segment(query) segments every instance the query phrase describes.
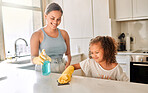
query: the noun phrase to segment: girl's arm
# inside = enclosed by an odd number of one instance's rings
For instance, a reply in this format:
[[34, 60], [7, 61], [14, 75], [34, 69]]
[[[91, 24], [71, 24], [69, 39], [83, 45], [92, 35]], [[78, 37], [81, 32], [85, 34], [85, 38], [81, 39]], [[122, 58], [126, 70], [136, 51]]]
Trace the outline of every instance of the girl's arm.
[[79, 63], [71, 65], [74, 67], [74, 70], [81, 69], [80, 64]]
[[60, 84], [64, 84], [70, 82], [71, 81], [72, 73], [75, 71], [73, 70], [80, 69], [80, 66], [78, 62], [78, 64], [74, 64], [70, 66], [67, 67], [59, 78], [58, 81]]

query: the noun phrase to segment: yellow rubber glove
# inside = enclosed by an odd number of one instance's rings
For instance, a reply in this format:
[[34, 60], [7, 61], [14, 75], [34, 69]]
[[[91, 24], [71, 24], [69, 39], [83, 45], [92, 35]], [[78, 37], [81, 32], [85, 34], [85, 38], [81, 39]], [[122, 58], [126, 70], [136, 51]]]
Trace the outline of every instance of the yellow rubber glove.
[[49, 60], [51, 63], [51, 59], [47, 54], [46, 56], [45, 50], [44, 48], [38, 57], [34, 57], [33, 59], [33, 63], [36, 64], [44, 64], [42, 63], [46, 60]]
[[72, 66], [68, 66], [59, 78], [58, 81], [60, 84], [64, 84], [70, 82], [72, 74], [74, 71], [74, 67]]

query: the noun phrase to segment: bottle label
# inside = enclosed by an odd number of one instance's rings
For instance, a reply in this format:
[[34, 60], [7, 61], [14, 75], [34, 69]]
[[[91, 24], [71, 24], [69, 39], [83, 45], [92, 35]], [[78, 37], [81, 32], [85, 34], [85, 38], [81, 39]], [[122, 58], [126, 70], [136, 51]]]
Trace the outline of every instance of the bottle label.
[[42, 74], [46, 76], [50, 74], [51, 73], [50, 66], [50, 62], [48, 61], [44, 61], [43, 65], [42, 66]]

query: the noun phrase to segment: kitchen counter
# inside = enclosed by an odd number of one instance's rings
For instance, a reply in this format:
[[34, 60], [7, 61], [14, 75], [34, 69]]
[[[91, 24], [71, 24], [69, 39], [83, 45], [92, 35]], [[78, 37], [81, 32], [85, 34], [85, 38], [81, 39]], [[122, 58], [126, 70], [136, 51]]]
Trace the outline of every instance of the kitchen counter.
[[121, 51], [123, 52], [119, 51], [118, 52], [117, 54], [120, 55], [148, 55], [148, 53], [134, 53], [134, 51]]
[[9, 66], [6, 64], [0, 64], [0, 91], [3, 93], [96, 93], [100, 92], [101, 93], [148, 93], [148, 86], [147, 84], [143, 84], [126, 82], [117, 81], [101, 79], [92, 78], [79, 76], [72, 76], [72, 79], [69, 85], [58, 86], [57, 80], [60, 76], [62, 74], [52, 73], [48, 76], [44, 76], [39, 72], [32, 70], [19, 69], [9, 65]]
[[[27, 56], [27, 57], [21, 57], [21, 58], [17, 58], [17, 59], [14, 58], [14, 59], [8, 59], [8, 60], [0, 61], [0, 63], [2, 63], [2, 64], [8, 64], [8, 65], [11, 65], [15, 67], [25, 67], [25, 66], [33, 66], [34, 64], [32, 63], [30, 58], [32, 58], [30, 56]], [[72, 61], [71, 63], [73, 63], [73, 61], [80, 62], [81, 61], [81, 57], [83, 55], [83, 53], [73, 53], [73, 54], [71, 54], [72, 60], [71, 60]], [[77, 58], [77, 56], [80, 57], [80, 59]], [[64, 58], [66, 58], [65, 55]], [[76, 59], [75, 58], [76, 58]], [[13, 64], [13, 65], [12, 64]]]

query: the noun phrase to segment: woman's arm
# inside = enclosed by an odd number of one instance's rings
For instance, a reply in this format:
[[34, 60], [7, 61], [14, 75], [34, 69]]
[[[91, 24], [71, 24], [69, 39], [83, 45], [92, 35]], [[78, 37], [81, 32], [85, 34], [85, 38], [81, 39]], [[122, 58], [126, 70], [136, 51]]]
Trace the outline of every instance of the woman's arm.
[[67, 60], [66, 64], [65, 69], [69, 66], [71, 62], [71, 58], [70, 47], [70, 41], [69, 36], [67, 32], [63, 30], [61, 30], [62, 35], [65, 41], [67, 48], [67, 50], [65, 54], [67, 56]]
[[39, 56], [39, 46], [40, 42], [39, 39], [40, 33], [38, 32], [36, 32], [32, 34], [30, 41], [31, 55], [31, 59], [34, 64], [36, 64], [33, 62], [33, 58]]

